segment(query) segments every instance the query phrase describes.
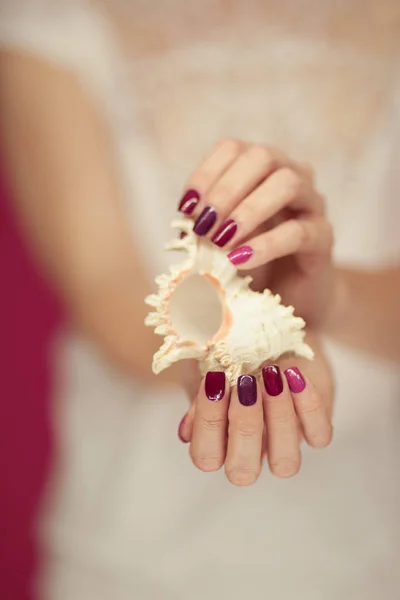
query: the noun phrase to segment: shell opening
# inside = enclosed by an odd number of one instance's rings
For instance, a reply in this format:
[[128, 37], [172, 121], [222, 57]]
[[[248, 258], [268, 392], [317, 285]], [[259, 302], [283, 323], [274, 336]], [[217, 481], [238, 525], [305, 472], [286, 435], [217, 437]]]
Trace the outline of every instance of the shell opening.
[[210, 279], [198, 274], [186, 276], [178, 285], [170, 298], [169, 307], [169, 314], [172, 328], [180, 340], [190, 341], [200, 346], [206, 345], [218, 332], [222, 326], [223, 320], [223, 308], [219, 291]]

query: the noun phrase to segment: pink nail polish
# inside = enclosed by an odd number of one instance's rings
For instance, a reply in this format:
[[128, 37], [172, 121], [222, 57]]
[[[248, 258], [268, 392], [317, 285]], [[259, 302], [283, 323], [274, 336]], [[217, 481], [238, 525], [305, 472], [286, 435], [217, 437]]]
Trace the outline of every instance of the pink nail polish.
[[291, 392], [296, 393], [301, 393], [305, 389], [306, 385], [305, 380], [300, 371], [297, 367], [292, 367], [285, 370], [285, 375]]
[[178, 430], [178, 436], [181, 442], [186, 443], [188, 443], [188, 441], [183, 438], [181, 434], [181, 430], [184, 424], [186, 418], [186, 414], [182, 419], [179, 425]]
[[248, 261], [252, 257], [253, 253], [253, 249], [249, 246], [243, 246], [234, 250], [227, 255], [231, 263], [236, 266], [244, 263]]

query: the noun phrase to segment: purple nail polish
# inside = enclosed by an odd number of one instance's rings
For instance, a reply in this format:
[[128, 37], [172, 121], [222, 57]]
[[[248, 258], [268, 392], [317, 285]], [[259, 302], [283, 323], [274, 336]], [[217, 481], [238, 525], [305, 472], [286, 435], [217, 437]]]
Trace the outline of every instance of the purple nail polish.
[[234, 250], [227, 255], [231, 263], [236, 266], [244, 263], [248, 261], [252, 257], [253, 253], [253, 249], [249, 246], [243, 246]]
[[181, 430], [184, 424], [186, 418], [186, 414], [182, 419], [178, 427], [178, 436], [182, 443], [188, 443], [188, 441], [184, 439], [183, 438], [181, 434]]
[[283, 390], [283, 382], [280, 370], [278, 366], [271, 366], [273, 365], [264, 367], [262, 371], [263, 379], [266, 391], [269, 396], [277, 396], [281, 394]]
[[205, 383], [205, 391], [207, 398], [211, 401], [218, 401], [222, 399], [224, 395], [225, 391], [225, 374], [222, 372], [208, 372], [206, 376]]
[[304, 378], [301, 373], [297, 367], [291, 367], [284, 371], [291, 392], [296, 393], [300, 393], [306, 388], [306, 383]]
[[225, 246], [232, 238], [235, 234], [237, 230], [237, 225], [234, 220], [230, 219], [223, 224], [214, 235], [212, 238], [212, 242], [218, 246], [221, 247]]
[[184, 195], [181, 200], [179, 204], [179, 211], [187, 215], [191, 215], [192, 214], [200, 199], [200, 194], [196, 190], [190, 189]]
[[193, 230], [197, 235], [201, 236], [205, 236], [215, 223], [217, 218], [217, 213], [214, 208], [207, 206], [202, 212], [196, 221]]
[[257, 400], [257, 385], [255, 377], [250, 375], [243, 375], [238, 378], [238, 394], [239, 402], [244, 406], [251, 406], [255, 404]]

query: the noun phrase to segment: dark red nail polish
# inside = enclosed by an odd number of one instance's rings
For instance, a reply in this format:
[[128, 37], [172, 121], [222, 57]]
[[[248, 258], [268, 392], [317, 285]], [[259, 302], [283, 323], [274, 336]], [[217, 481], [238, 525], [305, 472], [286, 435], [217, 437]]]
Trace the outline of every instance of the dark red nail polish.
[[207, 206], [202, 212], [196, 221], [193, 230], [197, 235], [202, 236], [206, 235], [211, 228], [212, 228], [216, 221], [217, 217], [217, 213], [214, 208]]
[[278, 366], [265, 366], [262, 371], [263, 379], [266, 391], [268, 395], [273, 396], [277, 396], [281, 394], [283, 390], [283, 382], [280, 370]]
[[236, 266], [244, 263], [248, 261], [252, 257], [253, 253], [253, 249], [249, 246], [243, 246], [234, 250], [227, 255], [231, 263]]
[[305, 380], [300, 371], [297, 367], [291, 367], [284, 371], [290, 390], [294, 393], [300, 393], [305, 389], [306, 385]]
[[205, 392], [208, 399], [212, 401], [218, 401], [222, 399], [225, 393], [225, 374], [222, 372], [208, 372], [206, 376], [205, 383]]
[[200, 194], [196, 190], [190, 189], [184, 195], [181, 200], [179, 204], [179, 211], [187, 215], [191, 215], [192, 214], [200, 199]]
[[251, 406], [255, 404], [257, 400], [257, 385], [255, 377], [250, 375], [243, 375], [238, 378], [238, 394], [239, 402], [244, 406]]
[[184, 439], [183, 438], [181, 434], [181, 430], [184, 424], [186, 418], [186, 414], [182, 419], [178, 427], [178, 436], [180, 440], [184, 443], [188, 443], [188, 441]]
[[235, 234], [237, 230], [237, 225], [234, 220], [230, 219], [223, 224], [214, 235], [212, 238], [212, 242], [218, 246], [221, 247], [225, 246], [232, 238]]
[[184, 239], [187, 235], [187, 233], [183, 231], [181, 231], [180, 235], [180, 239]]

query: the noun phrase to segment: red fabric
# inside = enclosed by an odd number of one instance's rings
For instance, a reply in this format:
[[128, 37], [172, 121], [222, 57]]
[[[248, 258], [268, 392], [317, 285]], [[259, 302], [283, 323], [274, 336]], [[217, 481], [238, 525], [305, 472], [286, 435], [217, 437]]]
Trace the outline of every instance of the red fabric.
[[35, 269], [17, 231], [4, 191], [0, 185], [0, 598], [7, 600], [32, 600], [31, 584], [37, 557], [35, 552], [34, 529], [39, 502], [50, 464], [52, 441], [49, 415], [51, 379], [48, 367], [48, 345], [58, 319], [55, 303]]

